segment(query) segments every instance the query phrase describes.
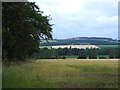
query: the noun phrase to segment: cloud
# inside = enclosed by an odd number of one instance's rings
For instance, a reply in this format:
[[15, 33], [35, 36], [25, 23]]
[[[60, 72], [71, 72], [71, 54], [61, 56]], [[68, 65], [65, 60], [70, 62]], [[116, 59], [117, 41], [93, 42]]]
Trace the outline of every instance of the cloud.
[[96, 21], [97, 21], [98, 24], [102, 27], [103, 26], [107, 26], [105, 27], [110, 26], [108, 27], [116, 26], [117, 28], [118, 24], [117, 26], [118, 22], [117, 23], [118, 19], [118, 16], [113, 16], [109, 17], [105, 16], [102, 16], [98, 17]]
[[52, 19], [51, 23], [55, 24], [53, 27], [53, 37], [56, 38], [66, 38], [80, 36], [100, 36], [107, 37], [118, 38], [118, 28], [117, 30], [118, 24], [117, 25], [118, 19], [118, 0], [81, 0], [33, 0], [35, 1], [38, 6], [39, 4], [40, 9], [43, 10], [45, 15], [47, 15], [51, 14], [52, 18]]

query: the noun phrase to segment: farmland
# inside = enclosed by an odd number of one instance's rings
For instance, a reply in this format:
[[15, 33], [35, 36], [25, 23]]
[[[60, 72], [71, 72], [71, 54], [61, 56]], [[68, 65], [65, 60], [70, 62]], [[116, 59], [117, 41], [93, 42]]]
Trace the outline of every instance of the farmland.
[[92, 59], [99, 58], [104, 58], [104, 59], [108, 58], [112, 59], [113, 58], [120, 58], [119, 54], [117, 53], [119, 53], [119, 49], [120, 49], [118, 45], [58, 45], [56, 46], [40, 46], [40, 48], [39, 52], [38, 52], [32, 57], [39, 59], [58, 59], [66, 57], [67, 58], [71, 58], [69, 57], [74, 58], [72, 57], [82, 59], [88, 58]]
[[[118, 48], [119, 47], [119, 45], [88, 45], [88, 47], [91, 46], [91, 47], [100, 48], [100, 49], [106, 49], [106, 48]], [[52, 46], [39, 46], [39, 48], [48, 48], [48, 49], [51, 49]], [[57, 45], [59, 48], [60, 46], [65, 46], [65, 45]], [[84, 45], [77, 45], [77, 46], [84, 46]], [[72, 46], [74, 46], [73, 44]], [[87, 47], [87, 45], [85, 45]], [[67, 45], [66, 45], [67, 46]], [[54, 47], [54, 46], [53, 47]]]
[[100, 37], [102, 38], [93, 37], [89, 37], [83, 38], [85, 37], [81, 37], [78, 39], [71, 39], [73, 38], [69, 39], [62, 39], [50, 40], [50, 42], [48, 43], [43, 40], [43, 43], [40, 44], [43, 46], [48, 46], [61, 45], [116, 45], [120, 42], [117, 40], [115, 40], [111, 38], [104, 38]]
[[30, 62], [18, 65], [13, 63], [12, 65], [8, 66], [4, 65], [3, 68], [3, 88], [60, 88], [58, 87], [63, 88], [117, 88], [118, 86], [118, 60], [116, 59], [104, 59], [106, 60], [100, 59], [77, 59], [65, 59], [67, 60], [59, 59], [39, 59], [35, 60], [29, 60]]
[[88, 48], [89, 49], [94, 48], [98, 49], [96, 48], [100, 48], [94, 45], [56, 45], [58, 46], [53, 46], [51, 47], [56, 49], [61, 48], [73, 48], [84, 49]]
[[51, 40], [45, 41], [47, 40], [41, 40], [41, 43], [46, 43], [50, 42], [48, 43], [57, 42], [56, 40]]
[[39, 46], [39, 48], [46, 48], [51, 49], [51, 46]]
[[118, 45], [97, 45], [100, 49], [111, 48], [118, 48], [120, 46]]
[[[90, 18], [90, 20], [86, 20], [87, 14], [90, 16], [89, 11], [87, 8], [90, 8], [92, 10], [91, 5], [96, 6], [97, 3], [87, 3], [87, 5], [84, 3], [72, 3], [76, 1], [61, 2], [54, 2], [55, 0], [51, 2], [41, 2], [41, 6], [43, 4], [49, 4], [43, 12], [42, 7], [39, 7], [35, 0], [34, 2], [10, 3], [3, 2], [1, 7], [2, 9], [2, 36], [1, 41], [2, 39], [1, 46], [2, 44], [1, 52], [2, 62], [1, 72], [2, 76], [1, 81], [3, 89], [7, 89], [11, 88], [12, 89], [16, 88], [21, 90], [24, 88], [33, 88], [31, 89], [38, 88], [118, 88], [118, 60], [120, 57], [120, 47], [116, 47], [120, 42], [120, 40], [116, 39], [112, 39], [113, 36], [116, 37], [115, 33], [113, 31], [116, 29], [110, 27], [112, 24], [106, 26], [104, 22], [99, 25], [99, 16], [105, 16], [109, 14], [105, 9], [105, 13], [99, 10], [100, 6], [97, 6], [95, 12], [100, 11], [100, 13], [94, 15], [98, 18]], [[61, 10], [63, 6], [69, 6], [76, 4], [80, 6], [86, 6], [82, 8], [75, 7], [73, 8], [78, 10], [74, 10], [70, 7], [67, 7], [64, 14], [60, 14]], [[85, 8], [82, 13], [77, 12]], [[106, 30], [110, 32], [102, 32], [102, 30]], [[72, 9], [74, 13], [69, 13]], [[78, 21], [83, 19], [82, 23]], [[90, 21], [86, 25], [86, 21]], [[85, 15], [82, 18], [81, 14]], [[87, 37], [92, 35], [94, 37]], [[96, 22], [90, 22], [94, 20]], [[91, 32], [95, 30], [97, 32]], [[86, 37], [80, 37], [85, 35]], [[76, 37], [71, 37], [71, 35], [74, 36]], [[70, 5], [65, 5], [69, 3]], [[51, 16], [56, 16], [52, 18]], [[112, 38], [107, 38], [109, 36]], [[88, 11], [86, 14], [85, 11]], [[51, 13], [52, 10], [52, 15], [49, 12]], [[109, 8], [112, 10], [114, 9]], [[97, 37], [102, 36], [104, 37]], [[101, 3], [98, 4], [101, 5]], [[102, 14], [104, 15], [98, 15]], [[50, 4], [50, 9], [49, 7]], [[93, 17], [94, 13], [92, 16]]]

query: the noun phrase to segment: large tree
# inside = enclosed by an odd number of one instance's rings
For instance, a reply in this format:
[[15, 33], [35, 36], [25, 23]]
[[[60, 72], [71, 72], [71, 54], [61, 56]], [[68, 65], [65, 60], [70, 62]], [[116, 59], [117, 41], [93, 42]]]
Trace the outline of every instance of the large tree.
[[52, 25], [48, 22], [51, 20], [50, 16], [47, 16], [43, 15], [43, 13], [39, 8], [34, 2], [5, 2], [3, 3], [2, 4], [2, 29], [3, 39], [2, 44], [3, 48], [2, 53], [3, 51], [3, 59], [12, 60], [18, 60], [23, 59], [32, 55], [35, 51], [39, 49], [40, 38], [46, 38], [44, 39], [52, 38], [52, 34], [51, 36], [52, 30]]

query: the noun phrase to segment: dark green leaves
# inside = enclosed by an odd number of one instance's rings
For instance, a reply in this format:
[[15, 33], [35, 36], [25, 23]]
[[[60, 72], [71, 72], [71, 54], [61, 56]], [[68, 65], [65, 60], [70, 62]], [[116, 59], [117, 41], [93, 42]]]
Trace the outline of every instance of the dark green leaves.
[[23, 59], [27, 57], [30, 57], [35, 51], [39, 49], [39, 46], [40, 38], [46, 38], [44, 39], [52, 38], [51, 31], [52, 33], [52, 25], [48, 22], [50, 21], [50, 17], [48, 16], [43, 16], [42, 13], [43, 13], [39, 8], [34, 2], [4, 2], [2, 5], [2, 21], [3, 39], [3, 59], [10, 59], [8, 60], [15, 59]]

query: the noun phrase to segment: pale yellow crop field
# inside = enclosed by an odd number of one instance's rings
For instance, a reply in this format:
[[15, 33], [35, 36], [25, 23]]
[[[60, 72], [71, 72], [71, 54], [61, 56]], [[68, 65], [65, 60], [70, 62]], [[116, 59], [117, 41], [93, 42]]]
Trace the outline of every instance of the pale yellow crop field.
[[94, 45], [56, 45], [58, 46], [53, 46], [51, 47], [56, 49], [61, 48], [73, 48], [82, 49], [86, 49], [86, 48], [90, 49], [93, 48], [91, 49], [96, 48], [100, 48], [98, 46]]

